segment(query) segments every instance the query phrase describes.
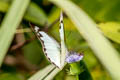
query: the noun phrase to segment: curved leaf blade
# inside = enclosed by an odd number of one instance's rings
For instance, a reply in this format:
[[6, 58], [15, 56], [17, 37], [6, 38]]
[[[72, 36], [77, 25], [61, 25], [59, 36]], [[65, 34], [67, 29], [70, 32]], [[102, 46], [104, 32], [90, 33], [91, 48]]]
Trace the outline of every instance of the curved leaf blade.
[[[97, 27], [97, 26], [85, 12], [77, 6], [70, 1], [68, 0], [48, 0], [52, 2], [64, 10], [68, 16], [73, 22], [76, 26], [76, 27], [84, 38], [85, 38], [89, 45], [95, 53], [95, 54], [99, 59], [101, 62], [105, 67], [111, 74], [112, 77], [116, 80], [120, 79], [120, 68], [119, 70], [120, 65], [120, 61], [118, 53], [112, 46], [109, 41], [105, 38]], [[112, 60], [113, 59], [115, 60]]]

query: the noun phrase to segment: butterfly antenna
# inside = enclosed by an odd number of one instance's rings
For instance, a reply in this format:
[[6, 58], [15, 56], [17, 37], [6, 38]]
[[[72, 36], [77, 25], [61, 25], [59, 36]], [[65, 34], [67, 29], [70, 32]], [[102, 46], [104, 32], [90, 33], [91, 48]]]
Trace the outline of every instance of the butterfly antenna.
[[32, 30], [33, 31], [34, 31], [35, 25], [34, 24], [29, 22], [30, 27]]

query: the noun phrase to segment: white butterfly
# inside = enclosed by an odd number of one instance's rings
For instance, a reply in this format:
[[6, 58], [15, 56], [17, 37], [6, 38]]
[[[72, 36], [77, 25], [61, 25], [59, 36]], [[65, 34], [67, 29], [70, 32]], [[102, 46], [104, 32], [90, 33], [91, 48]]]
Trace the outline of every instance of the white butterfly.
[[31, 25], [32, 28], [35, 32], [38, 38], [42, 44], [44, 53], [49, 61], [59, 68], [62, 69], [64, 67], [65, 63], [65, 61], [69, 63], [76, 62], [82, 60], [83, 56], [83, 54], [79, 54], [73, 51], [69, 51], [69, 53], [65, 45], [64, 32], [63, 16], [63, 15], [61, 12], [60, 19], [60, 26], [59, 30], [61, 42], [60, 41], [60, 46], [57, 41], [51, 37], [46, 33], [44, 31], [40, 31], [40, 28], [36, 26]]
[[68, 52], [66, 47], [65, 44], [64, 40], [65, 42], [64, 37], [64, 28], [63, 19], [63, 15], [61, 12], [60, 19], [60, 26], [59, 30], [61, 42], [60, 45], [59, 45], [57, 41], [51, 37], [46, 33], [44, 31], [40, 31], [39, 27], [31, 25], [33, 26], [31, 26], [32, 28], [35, 32], [38, 38], [42, 44], [44, 53], [49, 61], [55, 65], [59, 68], [62, 69], [65, 63], [66, 53]]

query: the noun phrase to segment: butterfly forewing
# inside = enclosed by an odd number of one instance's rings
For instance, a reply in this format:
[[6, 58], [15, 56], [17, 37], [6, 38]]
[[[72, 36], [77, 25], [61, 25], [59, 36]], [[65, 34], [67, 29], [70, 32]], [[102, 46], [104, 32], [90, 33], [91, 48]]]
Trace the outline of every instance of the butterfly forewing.
[[49, 60], [58, 67], [60, 68], [61, 67], [60, 62], [60, 47], [56, 40], [51, 37], [44, 32], [39, 30], [39, 27], [35, 26], [32, 26], [32, 27], [36, 34], [38, 38], [42, 44], [44, 53], [48, 59]]
[[66, 56], [67, 50], [66, 46], [65, 45], [65, 41], [64, 37], [65, 33], [64, 35], [64, 29], [63, 18], [63, 14], [61, 12], [60, 19], [60, 26], [59, 30], [61, 42], [60, 48], [61, 46], [61, 58], [60, 56], [61, 62], [61, 66], [64, 66]]

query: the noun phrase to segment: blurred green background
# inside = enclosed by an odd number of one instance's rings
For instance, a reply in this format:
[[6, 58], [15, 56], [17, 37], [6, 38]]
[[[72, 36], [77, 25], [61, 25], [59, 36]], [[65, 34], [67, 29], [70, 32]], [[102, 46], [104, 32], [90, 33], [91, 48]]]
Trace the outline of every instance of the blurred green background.
[[[58, 30], [59, 22], [60, 21], [56, 22], [58, 20], [61, 9], [57, 6], [47, 0], [30, 0], [32, 1], [26, 0], [17, 1], [13, 0], [0, 0], [0, 24], [1, 22], [0, 31], [0, 48], [1, 52], [0, 54], [5, 53], [4, 56], [0, 55], [1, 58], [2, 56], [5, 60], [1, 59], [2, 65], [0, 71], [0, 80], [26, 80], [39, 70], [42, 69], [49, 64], [50, 64], [45, 57], [43, 52], [42, 49], [41, 43], [39, 41], [32, 32], [28, 23], [31, 22], [37, 25], [42, 29], [46, 28], [44, 27], [49, 27], [48, 30], [48, 34], [49, 34], [54, 37], [57, 41], [60, 41], [59, 36]], [[120, 0], [71, 0], [72, 2], [78, 6], [90, 16], [96, 23], [104, 36], [111, 42], [113, 47], [119, 52], [120, 50]], [[81, 36], [75, 26], [70, 19], [66, 16], [64, 19], [65, 33], [66, 40], [66, 44], [69, 50], [73, 50], [79, 52], [84, 52], [84, 59], [83, 59], [94, 80], [112, 80], [112, 78], [109, 73], [98, 59], [94, 53], [88, 45], [88, 44], [85, 39]], [[75, 80], [75, 76], [71, 75], [69, 75], [69, 66], [66, 66], [64, 70], [63, 70], [54, 77], [54, 80]], [[13, 18], [10, 22], [14, 24], [8, 25], [11, 23], [5, 23], [5, 21], [10, 20], [8, 19]], [[8, 26], [3, 29], [1, 26], [5, 25]], [[7, 19], [6, 16], [10, 16], [9, 15], [11, 16]], [[15, 26], [13, 30], [11, 26]], [[8, 44], [6, 48], [4, 44]], [[12, 4], [13, 9], [10, 9]], [[16, 5], [13, 5], [13, 1], [14, 3]], [[2, 49], [4, 49], [3, 51], [2, 53]], [[14, 35], [11, 34], [13, 33]]]

